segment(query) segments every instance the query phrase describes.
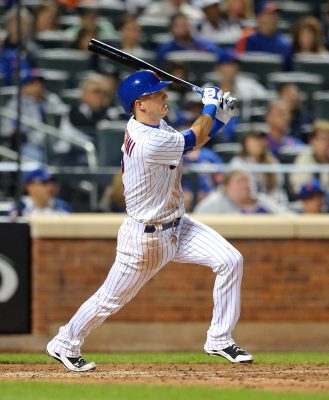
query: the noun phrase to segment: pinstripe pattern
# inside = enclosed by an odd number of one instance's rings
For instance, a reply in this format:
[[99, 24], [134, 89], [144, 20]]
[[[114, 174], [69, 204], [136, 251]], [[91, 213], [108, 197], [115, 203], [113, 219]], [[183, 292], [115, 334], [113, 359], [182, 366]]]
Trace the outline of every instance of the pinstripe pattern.
[[[211, 268], [216, 275], [213, 293], [214, 304], [213, 315], [204, 350], [223, 349], [234, 343], [231, 333], [238, 319], [240, 310], [240, 290], [242, 275], [242, 255], [220, 235], [215, 231], [184, 214], [182, 190], [181, 192], [182, 156], [184, 145], [183, 136], [162, 122], [159, 129], [146, 126], [132, 119], [128, 123], [124, 147], [124, 171], [123, 178], [126, 199], [128, 199], [127, 211], [129, 216], [119, 228], [116, 259], [103, 285], [79, 309], [67, 325], [61, 327], [58, 333], [47, 346], [53, 351], [67, 357], [78, 357], [85, 338], [108, 317], [118, 311], [137, 294], [142, 287], [165, 265], [170, 261], [201, 264]], [[181, 216], [180, 226], [162, 231], [161, 224], [172, 221]], [[153, 224], [158, 227], [154, 233], [144, 233], [145, 224]]]

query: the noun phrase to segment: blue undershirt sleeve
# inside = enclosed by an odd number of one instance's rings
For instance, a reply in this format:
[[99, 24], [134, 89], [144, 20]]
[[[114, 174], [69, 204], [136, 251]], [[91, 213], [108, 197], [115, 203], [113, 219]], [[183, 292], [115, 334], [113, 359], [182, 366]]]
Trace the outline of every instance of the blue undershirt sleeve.
[[211, 129], [208, 135], [210, 138], [214, 137], [217, 133], [225, 124], [224, 122], [220, 121], [215, 118]]
[[185, 141], [184, 149], [183, 154], [185, 154], [189, 151], [193, 149], [194, 146], [195, 148], [196, 142], [196, 137], [192, 129], [188, 129], [181, 132], [184, 137]]

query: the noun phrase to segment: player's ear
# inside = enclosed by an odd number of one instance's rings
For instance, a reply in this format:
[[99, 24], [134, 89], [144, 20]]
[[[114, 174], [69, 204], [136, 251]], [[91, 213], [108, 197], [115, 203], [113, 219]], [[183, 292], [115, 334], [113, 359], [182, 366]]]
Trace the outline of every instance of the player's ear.
[[135, 109], [140, 110], [145, 110], [145, 107], [143, 102], [139, 99], [136, 99], [134, 105], [135, 105]]

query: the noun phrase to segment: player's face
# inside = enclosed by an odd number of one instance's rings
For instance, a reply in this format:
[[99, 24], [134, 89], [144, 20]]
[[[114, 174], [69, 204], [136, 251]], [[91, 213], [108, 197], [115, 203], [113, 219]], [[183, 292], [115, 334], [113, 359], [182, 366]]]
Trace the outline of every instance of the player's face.
[[167, 103], [168, 96], [165, 90], [163, 89], [148, 95], [142, 96], [139, 100], [143, 105], [145, 112], [149, 118], [153, 120], [157, 120], [162, 118], [166, 116], [168, 112], [168, 108]]

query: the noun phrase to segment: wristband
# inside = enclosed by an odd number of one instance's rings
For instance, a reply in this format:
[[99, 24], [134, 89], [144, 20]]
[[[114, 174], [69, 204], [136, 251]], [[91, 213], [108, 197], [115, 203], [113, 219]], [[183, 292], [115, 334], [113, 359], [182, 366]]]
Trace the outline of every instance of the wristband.
[[217, 110], [217, 106], [213, 104], [206, 104], [203, 109], [202, 114], [206, 114], [210, 116], [214, 121], [216, 114]]

